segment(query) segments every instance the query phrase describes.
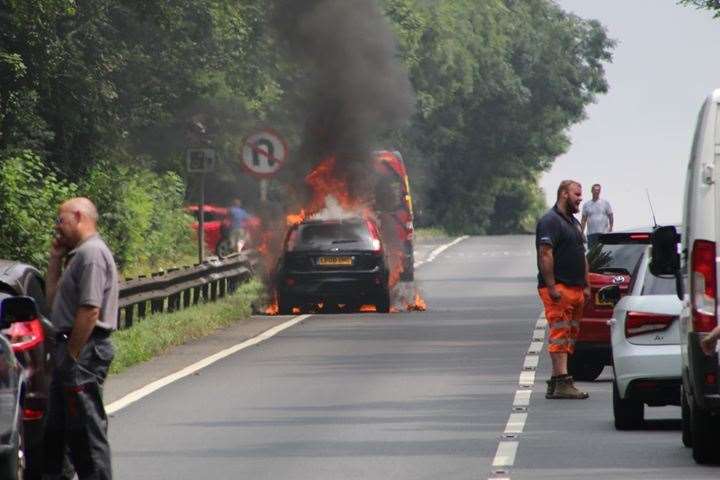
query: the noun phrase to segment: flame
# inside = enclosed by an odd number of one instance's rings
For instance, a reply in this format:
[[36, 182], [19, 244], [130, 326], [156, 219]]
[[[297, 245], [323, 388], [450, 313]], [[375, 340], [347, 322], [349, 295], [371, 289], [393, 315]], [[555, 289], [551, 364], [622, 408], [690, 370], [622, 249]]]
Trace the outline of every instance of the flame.
[[427, 310], [427, 304], [420, 294], [416, 293], [414, 300], [414, 303], [408, 305], [407, 310], [411, 312], [414, 311], [423, 312]]
[[378, 309], [374, 306], [376, 305], [362, 305], [359, 310], [360, 312], [365, 313], [370, 313], [378, 311], [376, 310]]
[[269, 306], [265, 309], [265, 314], [268, 315], [274, 316], [279, 314], [279, 307], [277, 299], [277, 295], [274, 295], [273, 299]]

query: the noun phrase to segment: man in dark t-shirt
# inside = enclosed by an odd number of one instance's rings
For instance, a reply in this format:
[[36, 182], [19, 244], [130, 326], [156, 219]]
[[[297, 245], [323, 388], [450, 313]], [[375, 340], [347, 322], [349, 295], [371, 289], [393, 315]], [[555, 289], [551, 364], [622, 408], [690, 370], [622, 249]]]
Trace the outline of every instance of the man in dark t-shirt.
[[539, 294], [543, 302], [550, 332], [548, 350], [551, 358], [553, 371], [546, 394], [547, 399], [586, 399], [589, 395], [585, 392], [579, 391], [567, 371], [568, 355], [573, 355], [584, 303], [590, 292], [587, 278], [588, 270], [584, 246], [584, 238], [580, 224], [573, 215], [577, 213], [582, 199], [582, 187], [577, 181], [565, 180], [559, 185], [556, 205], [537, 222], [536, 239]]

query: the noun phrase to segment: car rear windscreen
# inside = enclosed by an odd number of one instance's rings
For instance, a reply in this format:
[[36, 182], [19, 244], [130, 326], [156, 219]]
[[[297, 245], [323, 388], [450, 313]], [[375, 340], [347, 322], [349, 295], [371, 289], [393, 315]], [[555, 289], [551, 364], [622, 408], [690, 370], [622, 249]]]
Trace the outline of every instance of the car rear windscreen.
[[614, 270], [623, 270], [628, 274], [633, 272], [647, 245], [635, 244], [621, 244], [619, 245], [596, 245], [589, 251], [587, 255], [590, 271], [596, 273], [612, 272]]
[[652, 274], [649, 269], [647, 269], [641, 293], [641, 295], [676, 295], [677, 292], [676, 287], [676, 281], [674, 277], [658, 277]]
[[323, 249], [330, 248], [345, 249], [370, 248], [371, 244], [371, 238], [365, 223], [332, 223], [310, 224], [301, 226], [300, 231], [299, 240], [297, 247], [306, 249], [309, 248], [319, 248]]

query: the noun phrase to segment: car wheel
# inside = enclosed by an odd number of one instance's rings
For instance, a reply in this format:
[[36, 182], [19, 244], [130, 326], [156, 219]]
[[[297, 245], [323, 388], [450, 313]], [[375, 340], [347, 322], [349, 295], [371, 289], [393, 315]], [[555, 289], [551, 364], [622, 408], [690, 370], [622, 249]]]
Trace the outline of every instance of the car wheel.
[[712, 416], [710, 412], [694, 405], [690, 412], [690, 422], [692, 442], [692, 451], [694, 460], [699, 464], [716, 463], [720, 461], [720, 451], [718, 451], [718, 440], [720, 440], [720, 433], [718, 430], [720, 423], [718, 417]]
[[25, 446], [23, 424], [21, 416], [19, 416], [17, 428], [17, 441], [13, 449], [9, 450], [4, 458], [0, 458], [0, 478], [12, 480], [21, 480], [25, 478]]
[[375, 304], [378, 313], [390, 313], [390, 295], [388, 290], [386, 290], [381, 294], [380, 294]]
[[631, 430], [641, 428], [644, 418], [644, 406], [643, 402], [631, 399], [622, 399], [619, 394], [617, 383], [613, 380], [613, 403], [614, 425], [617, 430]]
[[289, 315], [293, 314], [293, 309], [297, 304], [296, 300], [291, 297], [286, 296], [282, 296], [278, 295], [278, 304], [279, 314], [284, 315]]
[[690, 417], [690, 408], [687, 397], [684, 391], [684, 387], [681, 387], [680, 398], [681, 396], [681, 406], [682, 428], [682, 442], [685, 447], [692, 447], [692, 437]]
[[568, 359], [568, 373], [572, 375], [575, 380], [582, 381], [593, 381], [597, 379], [604, 369], [604, 364], [596, 361], [588, 361], [581, 356], [571, 355]]

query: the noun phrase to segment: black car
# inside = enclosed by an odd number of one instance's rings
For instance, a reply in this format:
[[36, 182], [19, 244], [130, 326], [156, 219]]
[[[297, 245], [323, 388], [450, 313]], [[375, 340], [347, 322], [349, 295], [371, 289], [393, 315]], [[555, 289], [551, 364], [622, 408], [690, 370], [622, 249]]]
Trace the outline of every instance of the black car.
[[0, 479], [12, 479], [23, 478], [25, 467], [24, 441], [22, 413], [22, 386], [24, 381], [25, 371], [15, 357], [10, 341], [4, 334], [0, 334]]
[[386, 313], [390, 310], [389, 276], [388, 264], [377, 225], [373, 220], [356, 217], [339, 220], [308, 220], [291, 227], [286, 235], [283, 251], [276, 269], [276, 285], [280, 314], [291, 314], [296, 306], [301, 310], [313, 305], [345, 305], [347, 309], [355, 310], [366, 304], [375, 305], [377, 311]]
[[53, 328], [48, 319], [49, 310], [45, 294], [43, 279], [39, 271], [28, 265], [13, 261], [0, 260], [0, 302], [7, 298], [25, 296], [32, 298], [36, 307], [36, 314], [30, 318], [26, 318], [6, 326], [2, 333], [9, 343], [17, 361], [23, 368], [25, 373], [21, 387], [23, 400], [22, 417], [24, 434], [26, 471], [25, 478], [38, 478], [41, 465], [42, 450], [43, 422], [48, 400], [48, 391], [52, 369], [52, 361], [51, 354], [54, 350], [55, 337]]

